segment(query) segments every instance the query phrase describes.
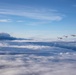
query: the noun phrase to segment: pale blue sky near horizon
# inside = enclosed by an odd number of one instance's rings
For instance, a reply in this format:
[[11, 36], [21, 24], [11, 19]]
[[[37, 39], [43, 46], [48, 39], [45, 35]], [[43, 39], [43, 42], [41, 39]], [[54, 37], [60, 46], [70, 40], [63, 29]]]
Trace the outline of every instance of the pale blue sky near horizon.
[[54, 38], [60, 36], [74, 34], [76, 34], [76, 0], [0, 0], [0, 32], [4, 32], [9, 33], [14, 36], [18, 37], [22, 37], [26, 38], [29, 37], [50, 38]]

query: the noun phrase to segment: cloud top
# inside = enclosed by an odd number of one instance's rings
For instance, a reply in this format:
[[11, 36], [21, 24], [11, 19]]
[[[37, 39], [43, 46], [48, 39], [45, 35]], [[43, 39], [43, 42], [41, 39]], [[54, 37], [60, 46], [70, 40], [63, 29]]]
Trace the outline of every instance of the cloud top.
[[6, 33], [0, 33], [0, 40], [16, 40], [17, 38], [11, 36], [10, 34]]
[[1, 34], [0, 32], [0, 40], [17, 40], [15, 41], [20, 40], [31, 40], [33, 39], [25, 38], [20, 38], [14, 37], [7, 33], [2, 32]]

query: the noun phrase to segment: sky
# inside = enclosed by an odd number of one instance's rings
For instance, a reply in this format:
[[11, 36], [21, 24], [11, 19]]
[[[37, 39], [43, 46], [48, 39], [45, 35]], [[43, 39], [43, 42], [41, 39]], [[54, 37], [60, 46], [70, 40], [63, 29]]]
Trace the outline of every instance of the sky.
[[74, 34], [76, 34], [76, 0], [0, 0], [0, 32], [3, 32], [8, 33], [12, 35], [17, 37], [30, 38], [55, 38], [59, 36]]

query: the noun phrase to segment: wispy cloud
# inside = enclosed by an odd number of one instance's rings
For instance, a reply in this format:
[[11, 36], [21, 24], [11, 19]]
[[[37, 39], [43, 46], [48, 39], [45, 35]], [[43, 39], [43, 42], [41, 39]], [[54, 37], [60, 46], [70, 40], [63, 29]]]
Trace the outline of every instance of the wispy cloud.
[[56, 11], [52, 9], [48, 10], [50, 9], [42, 9], [44, 8], [40, 9], [32, 8], [26, 8], [26, 7], [23, 9], [24, 8], [20, 9], [22, 8], [15, 10], [17, 9], [10, 9], [12, 8], [8, 9], [2, 9], [0, 10], [0, 14], [11, 15], [22, 16], [28, 18], [41, 20], [45, 20], [54, 21], [58, 21], [62, 20], [64, 16], [57, 11]]
[[0, 22], [13, 22], [9, 19], [0, 19]]
[[18, 20], [15, 22], [25, 22], [22, 20]]
[[47, 21], [39, 21], [37, 22], [30, 22], [26, 25], [35, 26], [40, 25], [44, 25], [52, 22], [50, 21], [51, 22]]

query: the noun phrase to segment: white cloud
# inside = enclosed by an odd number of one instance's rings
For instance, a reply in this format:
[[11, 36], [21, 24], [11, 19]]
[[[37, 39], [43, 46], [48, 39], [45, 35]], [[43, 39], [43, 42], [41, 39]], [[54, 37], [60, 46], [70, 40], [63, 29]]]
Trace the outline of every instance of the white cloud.
[[[8, 52], [8, 49], [10, 47], [9, 51], [17, 51], [15, 49], [16, 48], [20, 48], [19, 52], [21, 50], [22, 50], [21, 48], [35, 49], [36, 51], [36, 49], [41, 52], [46, 50], [47, 52], [49, 49], [49, 54], [51, 51], [51, 54], [49, 55], [45, 55], [41, 54], [43, 55], [30, 54], [26, 54], [10, 55], [11, 54], [2, 55], [0, 54], [0, 74], [3, 75], [76, 75], [76, 52], [72, 50], [64, 48], [56, 47], [44, 46], [45, 41], [44, 43], [40, 45], [36, 45], [36, 43], [34, 46], [33, 42], [29, 43], [25, 42], [24, 44], [24, 42], [10, 41], [0, 41], [0, 48], [0, 52], [3, 51], [7, 50], [6, 51]], [[64, 45], [68, 46], [67, 45], [66, 41], [64, 44], [64, 42], [58, 42], [60, 43], [60, 44]], [[9, 47], [7, 48], [3, 48], [6, 50], [3, 50], [2, 49], [1, 47]], [[11, 49], [12, 46], [14, 48], [14, 50]], [[71, 44], [71, 42], [67, 43], [69, 44]], [[57, 43], [54, 44], [57, 44], [58, 43], [57, 41]], [[74, 41], [74, 43], [73, 46], [75, 43]], [[13, 45], [10, 45], [11, 44]], [[21, 44], [23, 45], [20, 45]]]
[[22, 46], [18, 46], [14, 45], [16, 46], [8, 46], [10, 47], [21, 48], [33, 49], [34, 50], [46, 49], [51, 48], [48, 46], [44, 46], [32, 45], [28, 45]]
[[0, 43], [0, 47], [5, 47], [9, 45], [6, 43]]
[[44, 25], [48, 23], [51, 23], [51, 20], [50, 22], [48, 21], [41, 21], [37, 22], [30, 22], [27, 24], [25, 25], [35, 26], [40, 25]]
[[21, 20], [17, 20], [19, 21], [15, 21], [18, 22], [25, 22]]
[[0, 19], [0, 22], [11, 22], [11, 20], [9, 19]]
[[[0, 55], [0, 74], [3, 75], [51, 75], [49, 74], [54, 75], [75, 75], [76, 73], [75, 69], [76, 71], [76, 65], [75, 61], [73, 62], [67, 61], [66, 63], [66, 60], [71, 59], [70, 57], [72, 56], [74, 59], [75, 60], [76, 55], [70, 55], [70, 53], [68, 59], [65, 58], [65, 55], [61, 56], [42, 56], [30, 55], [24, 54], [26, 55]], [[59, 59], [59, 57], [63, 57], [65, 59]], [[54, 62], [57, 60], [59, 60], [59, 62]]]
[[10, 47], [10, 49], [13, 48], [24, 48], [36, 50], [46, 49], [50, 49], [52, 47], [48, 46], [44, 46], [34, 45], [24, 45], [20, 46], [16, 45], [10, 45], [7, 43], [2, 42], [1, 44], [0, 42], [0, 47]]
[[25, 9], [21, 9], [21, 8], [16, 10], [14, 9], [10, 10], [12, 9], [2, 9], [0, 10], [0, 14], [13, 15], [21, 16], [26, 17], [33, 19], [44, 20], [54, 21], [58, 21], [62, 20], [64, 16], [60, 14], [56, 11], [51, 10], [53, 11], [51, 11], [47, 9], [43, 10], [44, 9], [36, 9], [28, 8], [28, 10], [25, 6]]

